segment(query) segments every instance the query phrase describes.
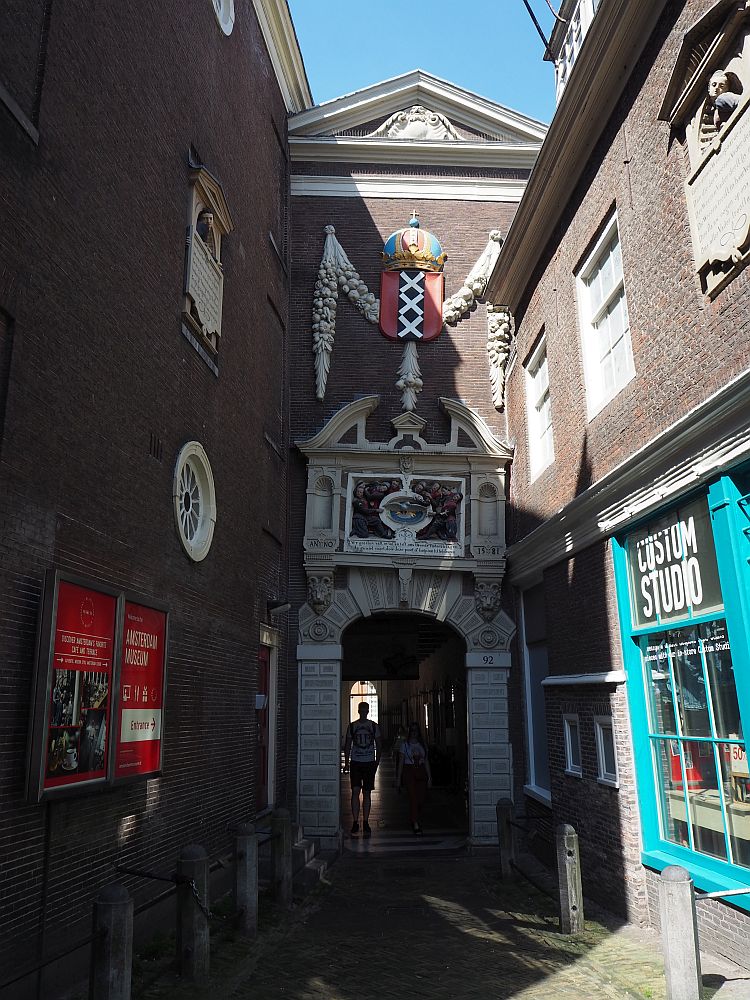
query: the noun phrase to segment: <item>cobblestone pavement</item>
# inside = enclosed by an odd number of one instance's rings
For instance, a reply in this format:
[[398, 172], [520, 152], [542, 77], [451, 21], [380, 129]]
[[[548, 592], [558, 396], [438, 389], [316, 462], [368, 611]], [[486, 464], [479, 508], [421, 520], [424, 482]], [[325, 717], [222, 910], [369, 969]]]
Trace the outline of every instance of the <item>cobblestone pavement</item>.
[[[665, 985], [657, 937], [631, 928], [609, 929], [597, 922], [587, 922], [585, 934], [569, 939], [558, 934], [554, 903], [526, 882], [500, 883], [495, 858], [475, 857], [396, 856], [376, 853], [368, 855], [345, 854], [330, 871], [328, 879], [294, 910], [292, 917], [266, 929], [251, 946], [226, 936], [213, 951], [211, 986], [199, 989], [164, 976], [148, 990], [133, 995], [151, 1000], [195, 1000], [206, 997], [241, 1000], [370, 1000], [397, 997], [439, 1000], [552, 1000], [599, 998], [665, 1000]], [[734, 981], [725, 966], [722, 972], [708, 973], [706, 998], [750, 998], [750, 980]]]

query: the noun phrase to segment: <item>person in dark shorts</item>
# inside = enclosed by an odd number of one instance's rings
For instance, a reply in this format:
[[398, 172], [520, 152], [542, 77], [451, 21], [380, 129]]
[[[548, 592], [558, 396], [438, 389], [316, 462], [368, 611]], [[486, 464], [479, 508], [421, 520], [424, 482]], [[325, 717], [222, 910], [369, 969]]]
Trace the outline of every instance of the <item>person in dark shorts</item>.
[[358, 705], [359, 718], [350, 724], [347, 730], [345, 745], [345, 758], [349, 762], [351, 789], [351, 805], [353, 820], [351, 834], [359, 833], [360, 799], [360, 788], [362, 792], [362, 830], [365, 837], [371, 836], [371, 829], [368, 822], [371, 805], [371, 792], [374, 787], [375, 777], [380, 761], [382, 741], [380, 729], [377, 723], [368, 719], [369, 706], [365, 701]]

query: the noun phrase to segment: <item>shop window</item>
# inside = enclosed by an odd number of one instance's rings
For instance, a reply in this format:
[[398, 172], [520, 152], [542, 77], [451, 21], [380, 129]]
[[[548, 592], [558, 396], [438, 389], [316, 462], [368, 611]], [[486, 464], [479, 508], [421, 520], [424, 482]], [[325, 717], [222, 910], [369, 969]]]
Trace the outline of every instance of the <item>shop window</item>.
[[546, 342], [543, 338], [525, 366], [526, 384], [527, 416], [530, 464], [530, 477], [532, 481], [553, 462], [554, 454]]
[[624, 282], [621, 248], [616, 216], [607, 226], [578, 276], [577, 281], [587, 399], [588, 418], [591, 419], [611, 401], [635, 375], [630, 336], [629, 321]]
[[[618, 552], [620, 579], [627, 578], [626, 616], [629, 610], [630, 645], [626, 647], [636, 678], [640, 672], [642, 683], [633, 700], [634, 743], [649, 750], [637, 756], [646, 849], [674, 851], [674, 862], [708, 864], [710, 860], [750, 869], [750, 786], [740, 698], [741, 679], [735, 671], [735, 660], [745, 658], [745, 649], [735, 650], [731, 643], [708, 502], [705, 496], [673, 509], [627, 536]], [[723, 502], [717, 507], [726, 517], [729, 505]], [[730, 588], [737, 585], [728, 577]]]
[[596, 742], [598, 773], [598, 782], [618, 787], [618, 774], [613, 724], [611, 717], [595, 717], [594, 721]]
[[544, 689], [542, 683], [548, 675], [548, 659], [543, 584], [524, 591], [522, 602], [522, 630], [524, 638], [524, 652], [528, 773], [525, 792], [545, 802], [550, 802], [550, 777]]
[[582, 762], [580, 736], [580, 724], [578, 715], [572, 714], [564, 714], [563, 720], [565, 755], [565, 773], [572, 776], [582, 777]]

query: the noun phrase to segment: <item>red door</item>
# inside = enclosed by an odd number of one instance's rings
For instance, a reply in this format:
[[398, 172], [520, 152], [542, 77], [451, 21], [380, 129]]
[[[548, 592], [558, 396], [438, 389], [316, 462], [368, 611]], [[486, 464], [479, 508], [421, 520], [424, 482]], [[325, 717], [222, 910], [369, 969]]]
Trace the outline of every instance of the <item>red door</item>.
[[258, 695], [256, 704], [257, 739], [256, 807], [259, 811], [266, 808], [269, 803], [268, 799], [269, 741], [269, 695], [270, 651], [268, 647], [260, 646], [258, 662], [258, 684], [257, 689]]

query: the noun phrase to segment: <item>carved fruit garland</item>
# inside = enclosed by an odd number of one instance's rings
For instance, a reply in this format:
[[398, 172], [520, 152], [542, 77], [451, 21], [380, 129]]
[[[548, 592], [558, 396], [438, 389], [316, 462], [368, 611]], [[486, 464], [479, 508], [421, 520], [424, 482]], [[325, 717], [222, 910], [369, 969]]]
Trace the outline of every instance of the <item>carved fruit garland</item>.
[[355, 307], [370, 323], [377, 323], [379, 315], [379, 302], [360, 277], [336, 238], [334, 226], [328, 224], [325, 228], [326, 237], [323, 254], [314, 291], [312, 321], [313, 346], [316, 380], [316, 395], [319, 400], [324, 399], [335, 335], [335, 322], [339, 287], [344, 292]]

